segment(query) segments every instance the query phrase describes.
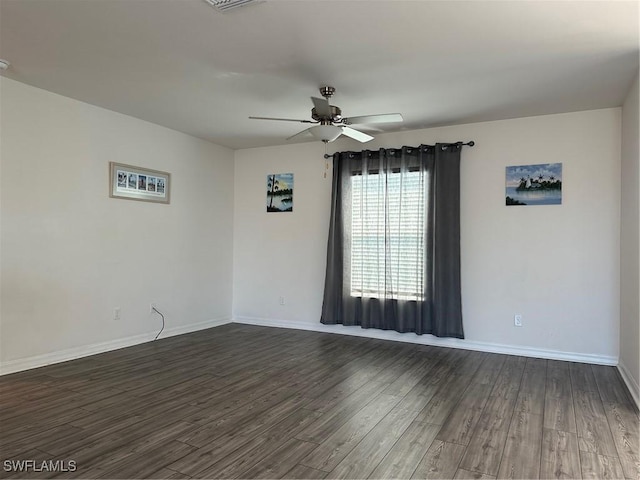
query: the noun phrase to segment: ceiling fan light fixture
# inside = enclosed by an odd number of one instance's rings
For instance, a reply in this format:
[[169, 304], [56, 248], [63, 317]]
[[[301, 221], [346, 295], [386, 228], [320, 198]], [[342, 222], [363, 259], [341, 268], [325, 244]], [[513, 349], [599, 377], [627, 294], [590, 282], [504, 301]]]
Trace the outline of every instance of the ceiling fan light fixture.
[[342, 133], [342, 128], [337, 126], [331, 125], [316, 125], [308, 129], [309, 131], [315, 138], [324, 142], [332, 142], [338, 138]]

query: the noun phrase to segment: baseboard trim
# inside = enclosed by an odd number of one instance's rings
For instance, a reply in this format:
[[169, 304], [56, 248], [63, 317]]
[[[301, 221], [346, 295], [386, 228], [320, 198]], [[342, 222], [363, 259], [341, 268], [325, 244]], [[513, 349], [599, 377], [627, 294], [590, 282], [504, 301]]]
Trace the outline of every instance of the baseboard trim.
[[[40, 355], [0, 363], [0, 376], [41, 367], [48, 365], [72, 360], [153, 341], [158, 332], [153, 332], [88, 345]], [[233, 322], [229, 316], [193, 324], [167, 328], [161, 333], [160, 339], [193, 332], [210, 328]]]
[[640, 387], [637, 382], [631, 374], [627, 366], [623, 363], [619, 363], [617, 367], [628, 389], [635, 403], [640, 411]]
[[[234, 322], [235, 323], [313, 331], [428, 345], [496, 353], [613, 366], [617, 365], [623, 379], [636, 403], [640, 407], [640, 389], [625, 364], [618, 364], [618, 359], [610, 356], [587, 354], [540, 349], [522, 346], [516, 346], [447, 338], [440, 338], [428, 335], [401, 334], [397, 332], [368, 329], [338, 325], [327, 325], [316, 323], [239, 316], [234, 318], [224, 317], [194, 324], [173, 327], [165, 329], [160, 338], [166, 338], [215, 327]], [[0, 376], [80, 358], [153, 341], [157, 333], [153, 332], [64, 350], [0, 363]]]
[[540, 349], [530, 347], [507, 345], [448, 338], [441, 338], [428, 335], [401, 334], [397, 332], [371, 329], [363, 329], [357, 326], [351, 327], [346, 327], [342, 325], [325, 325], [318, 322], [305, 322], [238, 316], [233, 318], [234, 323], [305, 330], [388, 340], [427, 345], [462, 349], [493, 353], [548, 359], [612, 366], [618, 365], [618, 358], [612, 356], [588, 354]]
[[221, 317], [219, 318], [197, 323], [169, 328], [164, 330], [160, 336], [160, 339], [194, 332], [227, 324], [232, 323], [232, 317]]

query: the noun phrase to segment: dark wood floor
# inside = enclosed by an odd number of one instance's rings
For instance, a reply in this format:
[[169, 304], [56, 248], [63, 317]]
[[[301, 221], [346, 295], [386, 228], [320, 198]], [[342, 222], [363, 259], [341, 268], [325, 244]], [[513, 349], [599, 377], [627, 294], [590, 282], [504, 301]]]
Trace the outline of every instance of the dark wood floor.
[[[433, 347], [319, 333], [233, 324], [16, 374], [0, 377], [0, 456], [2, 477], [174, 478], [640, 478], [639, 445], [639, 417], [615, 368]], [[8, 460], [34, 460], [37, 468], [46, 471], [7, 472]], [[76, 471], [60, 472], [61, 467], [69, 468], [75, 461]], [[57, 471], [46, 472], [58, 460]]]

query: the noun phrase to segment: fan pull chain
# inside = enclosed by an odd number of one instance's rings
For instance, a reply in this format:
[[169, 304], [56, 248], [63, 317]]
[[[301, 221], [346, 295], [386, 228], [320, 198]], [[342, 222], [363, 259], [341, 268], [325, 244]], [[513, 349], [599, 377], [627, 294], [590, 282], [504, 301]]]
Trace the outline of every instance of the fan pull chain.
[[328, 142], [324, 142], [325, 150], [325, 156], [324, 154], [325, 162], [325, 169], [323, 177], [326, 179], [327, 177], [327, 172], [329, 167], [328, 158], [327, 148]]

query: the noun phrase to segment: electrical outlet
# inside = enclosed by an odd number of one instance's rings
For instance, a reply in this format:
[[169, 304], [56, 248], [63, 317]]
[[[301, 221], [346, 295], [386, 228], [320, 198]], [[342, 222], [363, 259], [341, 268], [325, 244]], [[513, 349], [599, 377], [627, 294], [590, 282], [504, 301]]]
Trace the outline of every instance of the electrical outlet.
[[121, 318], [121, 311], [120, 307], [116, 307], [115, 309], [114, 307], [114, 313], [113, 318], [115, 321], [119, 321]]
[[152, 313], [155, 311], [156, 305], [155, 303], [150, 303], [150, 305], [149, 312]]
[[517, 314], [515, 315], [514, 316], [514, 325], [518, 327], [522, 327], [522, 315], [518, 314]]
[[280, 296], [279, 299], [279, 304], [281, 305], [285, 305], [285, 298], [284, 296]]

